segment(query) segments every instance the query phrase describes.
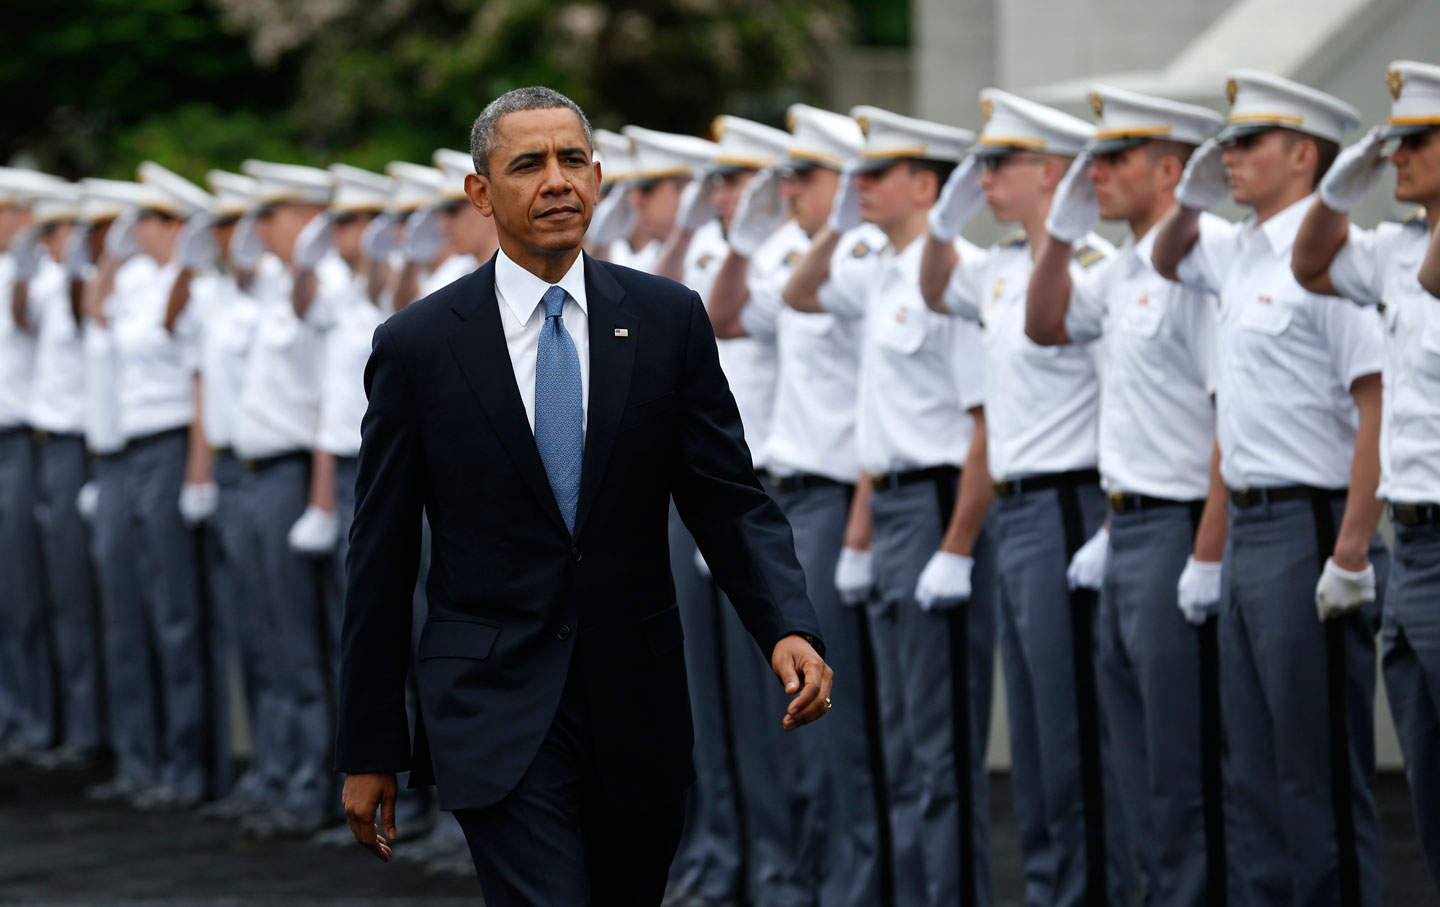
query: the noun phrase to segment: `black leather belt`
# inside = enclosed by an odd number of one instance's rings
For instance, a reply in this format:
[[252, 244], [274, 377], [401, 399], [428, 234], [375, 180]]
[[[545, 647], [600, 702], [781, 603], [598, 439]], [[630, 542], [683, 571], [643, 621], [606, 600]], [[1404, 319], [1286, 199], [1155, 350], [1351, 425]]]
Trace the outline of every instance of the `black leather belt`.
[[311, 452], [302, 450], [288, 452], [267, 457], [253, 458], [245, 458], [241, 460], [242, 469], [247, 473], [255, 474], [263, 472], [273, 467], [289, 461], [302, 459], [308, 461], [311, 456]]
[[1113, 513], [1120, 514], [1158, 508], [1179, 507], [1189, 507], [1199, 504], [1203, 505], [1203, 501], [1189, 501], [1160, 498], [1147, 495], [1118, 492], [1108, 492], [1106, 496], [1109, 510]]
[[1100, 482], [1097, 469], [1082, 469], [1009, 480], [994, 481], [992, 485], [996, 496], [1002, 498], [1013, 497], [1036, 491]]
[[1272, 503], [1290, 501], [1344, 498], [1349, 489], [1327, 489], [1304, 485], [1290, 485], [1264, 488], [1228, 489], [1229, 501], [1238, 508], [1250, 508]]
[[84, 436], [80, 433], [62, 432], [52, 432], [41, 429], [34, 429], [32, 432], [32, 440], [38, 445], [43, 445], [52, 441], [73, 440], [83, 441]]
[[905, 471], [877, 473], [868, 473], [867, 478], [873, 491], [880, 492], [897, 489], [903, 486], [927, 481], [932, 482], [944, 479], [949, 479], [959, 476], [959, 467], [946, 465]]
[[835, 487], [848, 489], [854, 486], [821, 475], [800, 473], [791, 475], [772, 475], [770, 480], [779, 493], [789, 494], [816, 488], [826, 488]]
[[146, 435], [126, 441], [126, 451], [144, 448], [163, 441], [171, 439], [177, 436], [184, 437], [188, 436], [190, 426], [182, 426]]
[[24, 434], [29, 434], [31, 430], [26, 426], [13, 426], [0, 428], [0, 440], [8, 439], [12, 437]]
[[1391, 518], [1397, 524], [1409, 527], [1440, 523], [1440, 504], [1430, 503], [1411, 503], [1391, 502], [1390, 507]]

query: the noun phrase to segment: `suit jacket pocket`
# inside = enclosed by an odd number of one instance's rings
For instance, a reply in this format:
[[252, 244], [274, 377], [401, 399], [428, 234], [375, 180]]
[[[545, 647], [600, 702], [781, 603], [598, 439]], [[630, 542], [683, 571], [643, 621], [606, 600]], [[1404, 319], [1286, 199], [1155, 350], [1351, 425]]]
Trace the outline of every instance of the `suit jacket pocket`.
[[683, 643], [684, 635], [678, 606], [672, 606], [667, 609], [644, 618], [642, 622], [642, 631], [652, 655], [659, 657], [680, 648]]
[[423, 661], [433, 658], [463, 658], [480, 660], [488, 657], [500, 630], [499, 626], [475, 621], [448, 619], [428, 621], [422, 631], [419, 649], [419, 659]]

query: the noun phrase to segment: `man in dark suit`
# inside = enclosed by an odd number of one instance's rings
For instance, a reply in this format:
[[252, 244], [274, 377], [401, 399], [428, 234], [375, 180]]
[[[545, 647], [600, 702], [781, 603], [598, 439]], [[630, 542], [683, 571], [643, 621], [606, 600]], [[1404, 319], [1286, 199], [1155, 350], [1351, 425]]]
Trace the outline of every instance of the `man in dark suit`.
[[[366, 375], [369, 406], [363, 425], [343, 633], [336, 769], [348, 774], [343, 801], [356, 839], [387, 860], [394, 829], [395, 773], [409, 769], [414, 783], [437, 782], [441, 804], [460, 819], [488, 905], [658, 905], [681, 829], [693, 738], [680, 624], [669, 567], [666, 516], [671, 496], [719, 582], [792, 698], [782, 722], [790, 730], [828, 711], [831, 677], [787, 522], [757, 482], [703, 305], [695, 293], [673, 282], [584, 257], [580, 249], [600, 184], [588, 123], [575, 103], [550, 89], [527, 87], [497, 98], [475, 122], [471, 142], [477, 173], [465, 179], [470, 202], [495, 220], [501, 251], [485, 266], [402, 311], [378, 329]], [[411, 592], [416, 573], [422, 517], [432, 526], [429, 609], [416, 664], [421, 704], [412, 751], [405, 707]]]

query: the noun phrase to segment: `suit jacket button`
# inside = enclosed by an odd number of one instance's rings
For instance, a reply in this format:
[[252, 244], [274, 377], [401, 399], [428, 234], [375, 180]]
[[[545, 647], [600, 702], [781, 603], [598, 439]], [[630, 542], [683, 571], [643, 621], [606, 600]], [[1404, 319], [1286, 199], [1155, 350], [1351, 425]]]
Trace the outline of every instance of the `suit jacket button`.
[[571, 557], [574, 562], [580, 562], [582, 559], [582, 555], [578, 547], [576, 547], [571, 549]]
[[568, 639], [571, 634], [571, 628], [567, 625], [562, 625], [557, 631], [556, 637], [561, 641]]

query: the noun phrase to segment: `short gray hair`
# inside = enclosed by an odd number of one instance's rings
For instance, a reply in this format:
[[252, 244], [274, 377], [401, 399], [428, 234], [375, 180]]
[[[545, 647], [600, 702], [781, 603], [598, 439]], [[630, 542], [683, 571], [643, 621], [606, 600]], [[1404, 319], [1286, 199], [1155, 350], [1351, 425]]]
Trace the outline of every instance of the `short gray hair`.
[[506, 114], [529, 110], [562, 108], [572, 110], [580, 120], [588, 144], [593, 154], [594, 142], [590, 123], [579, 105], [561, 93], [544, 86], [531, 86], [511, 90], [489, 103], [473, 123], [470, 135], [470, 150], [475, 170], [479, 174], [489, 177], [489, 156], [496, 144], [498, 123]]

